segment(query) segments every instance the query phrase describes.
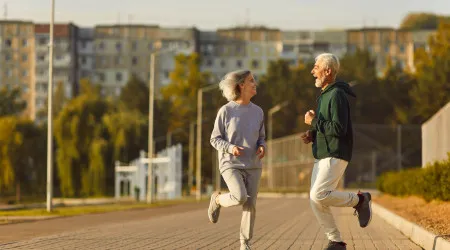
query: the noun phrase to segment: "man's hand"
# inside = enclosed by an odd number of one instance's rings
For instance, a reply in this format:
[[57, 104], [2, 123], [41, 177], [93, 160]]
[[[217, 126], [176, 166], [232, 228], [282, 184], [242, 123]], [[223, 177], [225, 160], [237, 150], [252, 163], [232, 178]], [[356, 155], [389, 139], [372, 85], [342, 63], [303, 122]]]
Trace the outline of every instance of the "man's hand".
[[233, 155], [235, 156], [239, 156], [243, 155], [243, 152], [241, 152], [245, 149], [243, 147], [235, 146], [234, 145], [232, 152]]
[[260, 157], [258, 158], [261, 159], [265, 156], [265, 148], [263, 146], [259, 146], [256, 154]]
[[311, 131], [309, 130], [307, 131], [301, 135], [301, 137], [304, 143], [307, 144], [311, 143], [313, 140], [313, 136]]
[[306, 124], [311, 125], [312, 121], [315, 117], [315, 112], [312, 110], [308, 110], [310, 111], [306, 112], [305, 117], [305, 122]]

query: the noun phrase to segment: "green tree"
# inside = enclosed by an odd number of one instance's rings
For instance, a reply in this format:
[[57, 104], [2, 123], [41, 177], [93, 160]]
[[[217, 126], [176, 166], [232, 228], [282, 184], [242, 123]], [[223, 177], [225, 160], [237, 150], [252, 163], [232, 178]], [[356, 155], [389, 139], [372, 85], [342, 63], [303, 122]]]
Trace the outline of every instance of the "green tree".
[[15, 180], [14, 162], [17, 157], [17, 150], [23, 142], [23, 137], [17, 130], [17, 125], [18, 121], [16, 117], [10, 116], [0, 117], [0, 191], [5, 190], [11, 190]]
[[142, 114], [148, 114], [149, 108], [149, 89], [147, 85], [136, 76], [132, 74], [132, 76], [127, 83], [121, 90], [120, 99], [121, 103], [129, 110], [138, 110]]
[[7, 87], [4, 87], [0, 88], [0, 116], [15, 115], [17, 115], [21, 113], [26, 107], [26, 103], [21, 97], [22, 92], [21, 94], [20, 88], [16, 88], [8, 89]]
[[412, 105], [411, 109], [422, 119], [422, 122], [428, 119], [438, 111], [443, 106], [450, 101], [450, 88], [449, 84], [450, 80], [450, 22], [440, 24], [440, 26], [436, 34], [430, 37], [428, 44], [429, 51], [420, 48], [415, 55], [415, 65], [416, 69], [415, 76], [417, 80], [417, 84], [411, 89], [410, 94], [412, 101]]
[[169, 114], [171, 118], [168, 127], [169, 131], [180, 128], [184, 128], [188, 126], [189, 122], [195, 120], [197, 109], [197, 92], [200, 87], [205, 86], [209, 83], [208, 78], [208, 74], [200, 72], [200, 57], [195, 53], [191, 55], [186, 55], [180, 54], [175, 57], [175, 66], [174, 70], [170, 75], [170, 83], [161, 89], [162, 94], [164, 99], [168, 100], [170, 104]]
[[114, 152], [114, 160], [118, 160], [122, 162], [129, 162], [139, 156], [139, 151], [144, 148], [147, 137], [142, 136], [143, 131], [147, 131], [147, 125], [145, 117], [136, 110], [134, 111], [118, 110], [118, 111], [104, 115], [103, 119], [103, 123], [106, 127], [110, 136], [112, 145]]
[[446, 22], [450, 21], [450, 16], [442, 16], [431, 13], [417, 12], [419, 13], [410, 13], [406, 16], [404, 18], [401, 23], [400, 28], [407, 29], [437, 29], [439, 25], [440, 22]]
[[98, 159], [98, 155], [105, 152], [104, 144], [102, 140], [107, 139], [107, 131], [102, 122], [104, 115], [111, 111], [110, 104], [99, 96], [100, 91], [98, 87], [87, 81], [83, 82], [81, 95], [71, 100], [63, 109], [55, 121], [55, 135], [58, 147], [57, 154], [58, 172], [60, 179], [60, 187], [62, 195], [66, 197], [75, 196], [97, 195], [106, 193], [102, 183], [95, 183], [91, 182], [98, 179], [105, 174], [105, 166], [112, 166], [112, 161], [107, 161], [107, 157], [103, 157], [104, 163], [100, 164]]
[[[208, 73], [200, 71], [201, 60], [198, 54], [186, 55], [180, 54], [175, 57], [175, 67], [170, 76], [170, 83], [161, 89], [163, 100], [164, 110], [169, 110], [164, 114], [168, 116], [167, 127], [167, 132], [172, 131], [177, 131], [172, 140], [188, 146], [188, 134], [190, 122], [195, 121], [197, 112], [197, 93], [198, 89], [209, 84], [210, 77]], [[213, 106], [212, 96], [217, 96], [220, 91], [213, 91], [204, 94], [203, 105], [203, 114], [204, 120], [202, 133], [203, 149], [210, 148], [209, 141], [204, 138], [209, 138], [208, 134], [213, 129], [209, 127], [213, 122], [212, 114], [216, 111], [217, 107]], [[202, 150], [202, 166], [211, 166], [211, 156], [212, 150]], [[203, 172], [204, 176], [211, 176], [211, 168], [203, 168]], [[184, 146], [183, 159], [188, 159], [188, 148]], [[165, 116], [155, 116], [157, 122]], [[188, 166], [186, 160], [183, 165]], [[217, 97], [215, 101], [220, 101]]]
[[[60, 81], [56, 84], [56, 86], [55, 91], [53, 95], [52, 103], [53, 115], [55, 117], [59, 114], [69, 99], [66, 95], [65, 91], [64, 82]], [[47, 116], [48, 106], [48, 99], [46, 99], [45, 106], [44, 108], [38, 111], [38, 115], [41, 117], [45, 117]]]
[[15, 183], [16, 201], [20, 203], [22, 190], [29, 195], [36, 197], [44, 194], [46, 179], [46, 131], [44, 127], [40, 127], [31, 121], [29, 120], [18, 120], [16, 127], [16, 132], [22, 136], [23, 140], [19, 147], [16, 148], [14, 160]]

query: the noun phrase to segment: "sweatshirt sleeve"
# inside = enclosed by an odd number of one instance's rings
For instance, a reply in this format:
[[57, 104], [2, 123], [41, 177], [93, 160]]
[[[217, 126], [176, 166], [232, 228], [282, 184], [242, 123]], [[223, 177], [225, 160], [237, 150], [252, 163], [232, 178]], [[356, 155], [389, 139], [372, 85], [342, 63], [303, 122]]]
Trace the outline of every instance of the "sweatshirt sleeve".
[[264, 114], [262, 110], [261, 109], [262, 116], [260, 128], [259, 133], [259, 137], [257, 142], [257, 146], [264, 146], [262, 147], [267, 148], [265, 138], [266, 137], [265, 133], [264, 118]]
[[349, 114], [349, 104], [347, 98], [343, 92], [337, 92], [331, 99], [330, 104], [331, 120], [325, 120], [319, 117], [315, 117], [311, 122], [312, 128], [319, 131], [325, 135], [338, 137], [343, 136], [347, 133], [347, 129]]
[[225, 152], [232, 154], [234, 145], [224, 139], [226, 138], [225, 133], [226, 110], [223, 108], [221, 108], [218, 113], [216, 117], [213, 130], [211, 135], [210, 142], [213, 147], [218, 151]]

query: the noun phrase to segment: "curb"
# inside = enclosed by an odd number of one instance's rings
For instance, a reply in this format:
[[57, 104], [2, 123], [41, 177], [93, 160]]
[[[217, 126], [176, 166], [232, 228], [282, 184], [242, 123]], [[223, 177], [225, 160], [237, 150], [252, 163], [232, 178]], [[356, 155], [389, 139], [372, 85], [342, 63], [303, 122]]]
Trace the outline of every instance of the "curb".
[[450, 242], [442, 238], [442, 235], [436, 235], [428, 231], [422, 227], [405, 219], [402, 217], [397, 215], [378, 204], [372, 202], [372, 211], [376, 214], [382, 218], [389, 224], [393, 226], [400, 231], [406, 236], [408, 237], [415, 243], [427, 250], [446, 250], [450, 249]]

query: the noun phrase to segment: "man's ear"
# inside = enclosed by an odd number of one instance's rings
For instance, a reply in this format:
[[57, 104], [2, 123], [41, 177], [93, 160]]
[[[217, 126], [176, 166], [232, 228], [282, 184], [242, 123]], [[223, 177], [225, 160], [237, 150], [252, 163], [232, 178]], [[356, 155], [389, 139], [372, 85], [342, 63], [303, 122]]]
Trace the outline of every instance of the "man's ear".
[[325, 71], [326, 75], [329, 76], [333, 73], [332, 72], [331, 68], [327, 68]]

